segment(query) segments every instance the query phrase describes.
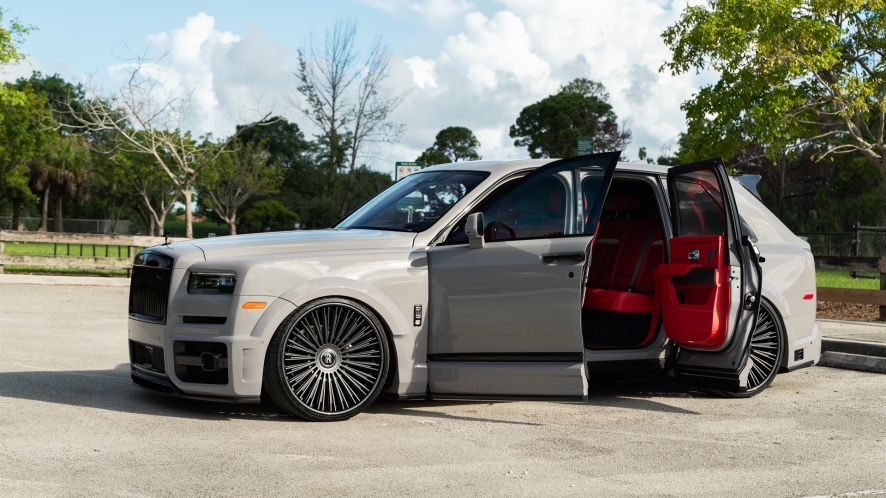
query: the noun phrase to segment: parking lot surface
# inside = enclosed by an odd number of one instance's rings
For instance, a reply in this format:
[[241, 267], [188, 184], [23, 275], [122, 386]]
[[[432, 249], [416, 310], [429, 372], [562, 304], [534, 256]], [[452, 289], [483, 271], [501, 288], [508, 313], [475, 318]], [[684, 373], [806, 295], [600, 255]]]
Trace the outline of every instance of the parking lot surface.
[[886, 376], [819, 367], [779, 376], [767, 391], [750, 400], [721, 400], [666, 381], [594, 387], [588, 403], [530, 402], [380, 402], [350, 421], [331, 424], [307, 423], [285, 415], [272, 405], [227, 405], [167, 398], [141, 390], [130, 382], [126, 335], [127, 288], [3, 284], [0, 288], [0, 495], [5, 496], [630, 496], [857, 496], [886, 495]]

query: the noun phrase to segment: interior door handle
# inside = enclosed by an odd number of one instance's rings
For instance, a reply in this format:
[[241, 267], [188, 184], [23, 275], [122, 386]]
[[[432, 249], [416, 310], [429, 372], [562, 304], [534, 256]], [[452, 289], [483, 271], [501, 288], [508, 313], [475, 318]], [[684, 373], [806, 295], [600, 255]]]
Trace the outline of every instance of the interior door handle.
[[578, 252], [574, 253], [555, 253], [545, 254], [541, 255], [541, 260], [546, 263], [561, 260], [565, 260], [582, 262], [585, 261], [585, 254], [582, 252]]

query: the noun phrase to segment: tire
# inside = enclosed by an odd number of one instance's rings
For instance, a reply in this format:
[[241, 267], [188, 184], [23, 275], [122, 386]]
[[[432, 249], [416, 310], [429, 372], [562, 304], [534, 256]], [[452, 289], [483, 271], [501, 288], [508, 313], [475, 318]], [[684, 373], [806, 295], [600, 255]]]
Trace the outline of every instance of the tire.
[[751, 364], [751, 370], [748, 375], [748, 388], [746, 392], [734, 392], [715, 390], [711, 390], [712, 394], [733, 398], [750, 398], [766, 389], [773, 381], [780, 367], [785, 348], [786, 338], [785, 329], [779, 314], [771, 303], [765, 299], [760, 302], [760, 311], [755, 329], [752, 335], [750, 353], [748, 360]]
[[350, 299], [331, 297], [316, 300], [306, 304], [289, 315], [278, 328], [271, 339], [265, 359], [264, 382], [268, 395], [282, 409], [296, 416], [313, 421], [338, 421], [348, 419], [361, 412], [374, 402], [383, 388], [389, 368], [389, 342], [384, 328], [374, 313], [366, 306]]

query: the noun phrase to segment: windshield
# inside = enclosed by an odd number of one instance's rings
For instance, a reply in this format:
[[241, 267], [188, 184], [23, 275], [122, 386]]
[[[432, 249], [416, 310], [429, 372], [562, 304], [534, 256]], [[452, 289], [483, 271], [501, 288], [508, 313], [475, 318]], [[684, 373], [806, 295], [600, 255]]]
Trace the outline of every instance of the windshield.
[[454, 205], [488, 176], [486, 172], [439, 171], [416, 173], [408, 176], [371, 200], [339, 224], [336, 228], [367, 229], [375, 229], [410, 232], [420, 232], [430, 227]]

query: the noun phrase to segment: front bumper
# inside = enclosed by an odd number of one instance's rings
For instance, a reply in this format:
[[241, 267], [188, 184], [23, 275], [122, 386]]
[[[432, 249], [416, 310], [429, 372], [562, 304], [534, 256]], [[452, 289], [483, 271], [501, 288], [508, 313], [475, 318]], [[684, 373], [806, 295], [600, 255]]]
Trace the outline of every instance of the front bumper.
[[236, 397], [205, 395], [187, 394], [177, 387], [169, 378], [142, 371], [133, 366], [131, 372], [131, 377], [134, 384], [142, 388], [158, 394], [204, 401], [210, 401], [241, 404], [253, 404], [260, 403], [260, 397]]
[[[278, 298], [264, 310], [244, 310], [233, 319], [229, 317], [226, 325], [199, 325], [183, 323], [180, 316], [171, 313], [166, 324], [153, 323], [129, 317], [128, 323], [128, 337], [130, 341], [152, 347], [161, 348], [165, 372], [151, 372], [134, 363], [132, 367], [139, 374], [138, 378], [151, 384], [142, 386], [159, 392], [165, 390], [170, 394], [205, 399], [221, 400], [238, 398], [257, 400], [261, 393], [264, 359], [269, 340], [278, 325], [295, 307], [287, 301]], [[225, 351], [226, 379], [213, 379], [216, 383], [204, 383], [177, 372], [178, 366], [176, 355], [182, 355], [181, 348], [176, 353], [176, 345], [184, 342], [212, 343]]]

